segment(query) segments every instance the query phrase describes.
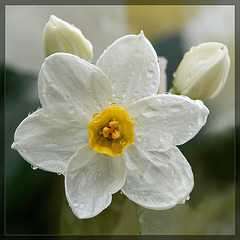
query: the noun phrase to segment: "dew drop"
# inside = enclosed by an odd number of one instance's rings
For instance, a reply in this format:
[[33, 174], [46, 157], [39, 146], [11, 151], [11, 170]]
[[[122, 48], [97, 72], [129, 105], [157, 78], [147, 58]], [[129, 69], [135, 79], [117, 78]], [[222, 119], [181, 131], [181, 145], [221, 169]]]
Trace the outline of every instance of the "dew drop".
[[82, 202], [79, 206], [81, 210], [82, 209], [85, 208], [85, 204], [83, 203]]
[[124, 140], [120, 140], [120, 144], [123, 145], [127, 144], [126, 143], [126, 141]]
[[58, 147], [58, 145], [53, 143], [47, 143], [49, 144], [44, 144], [43, 147], [46, 148], [54, 148]]
[[120, 190], [120, 194], [123, 194], [122, 190], [121, 192]]
[[70, 122], [72, 124], [76, 124], [78, 122], [74, 119], [71, 119]]
[[147, 148], [149, 144], [149, 140], [146, 138], [145, 140], [141, 142], [143, 144], [141, 144], [143, 148]]
[[156, 147], [152, 147], [148, 150], [153, 151], [157, 150], [156, 149]]
[[85, 115], [88, 111], [84, 108], [83, 107], [82, 111]]
[[61, 175], [62, 174], [58, 172], [57, 175]]
[[85, 109], [89, 111], [90, 107], [87, 105], [85, 104], [83, 105]]
[[33, 170], [37, 170], [38, 168], [38, 167], [31, 165], [31, 167]]
[[202, 108], [204, 105], [202, 101], [200, 100], [195, 100], [195, 101], [198, 106], [198, 107]]
[[174, 181], [176, 183], [180, 182], [179, 181], [179, 178], [175, 178]]
[[35, 112], [33, 111], [32, 111], [28, 113], [28, 117], [29, 116], [33, 113]]
[[97, 173], [100, 177], [101, 173], [99, 167], [97, 170]]
[[189, 136], [192, 136], [194, 133], [194, 131], [190, 131], [189, 134]]
[[115, 89], [117, 86], [117, 82], [113, 82], [112, 84], [112, 88]]
[[79, 143], [79, 140], [74, 140], [73, 143], [75, 144]]
[[12, 149], [16, 149], [18, 145], [17, 143], [13, 142], [13, 144], [11, 146]]
[[134, 93], [133, 91], [133, 96], [136, 98], [139, 94], [138, 90], [137, 92], [136, 90]]
[[182, 204], [184, 204], [186, 200], [185, 199], [180, 202]]
[[184, 95], [181, 96], [187, 100], [191, 99], [187, 96], [185, 95]]
[[190, 195], [189, 194], [186, 198], [186, 200], [189, 200], [190, 199]]
[[97, 118], [100, 114], [101, 113], [96, 113], [93, 115], [93, 119]]
[[75, 112], [75, 108], [76, 107], [73, 106], [69, 107], [69, 112], [70, 114], [74, 114]]
[[189, 82], [191, 79], [191, 75], [188, 75], [186, 79], [186, 82]]
[[79, 205], [79, 204], [76, 200], [73, 204], [74, 207], [78, 207]]
[[137, 139], [135, 136], [136, 141], [140, 143], [143, 139], [144, 138], [140, 135], [141, 136], [137, 136]]

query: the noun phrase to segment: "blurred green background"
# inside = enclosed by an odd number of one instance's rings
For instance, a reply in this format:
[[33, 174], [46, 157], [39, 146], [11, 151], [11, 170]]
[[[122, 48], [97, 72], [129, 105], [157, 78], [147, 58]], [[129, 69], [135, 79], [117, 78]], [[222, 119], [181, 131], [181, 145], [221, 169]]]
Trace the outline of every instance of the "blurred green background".
[[[5, 57], [6, 61], [5, 76], [5, 217], [4, 221], [6, 234], [106, 234], [129, 235], [133, 234], [182, 235], [231, 235], [235, 233], [235, 187], [234, 183], [235, 175], [234, 165], [235, 139], [235, 103], [235, 64], [234, 60], [235, 44], [234, 7], [226, 5], [190, 5], [164, 5], [140, 6], [134, 5], [109, 6], [105, 5], [91, 6], [80, 5], [76, 6], [50, 6], [7, 5], [5, 13]], [[195, 186], [190, 196], [190, 200], [169, 210], [160, 211], [148, 210], [134, 204], [119, 192], [113, 196], [113, 200], [110, 206], [95, 218], [84, 220], [77, 219], [68, 205], [64, 190], [64, 177], [40, 170], [32, 170], [30, 165], [20, 157], [18, 153], [10, 148], [15, 130], [19, 124], [31, 111], [35, 111], [40, 105], [38, 98], [37, 85], [38, 72], [44, 59], [41, 43], [43, 29], [51, 14], [77, 26], [94, 45], [94, 63], [105, 48], [118, 38], [127, 34], [138, 34], [142, 29], [146, 37], [150, 40], [159, 56], [164, 56], [168, 61], [167, 70], [168, 90], [171, 86], [172, 76], [184, 54], [189, 48], [202, 42], [213, 41], [221, 42], [228, 46], [231, 60], [231, 67], [226, 86], [223, 90], [215, 99], [204, 102], [210, 110], [208, 122], [196, 137], [187, 143], [179, 147], [191, 165], [194, 173], [195, 181]]]

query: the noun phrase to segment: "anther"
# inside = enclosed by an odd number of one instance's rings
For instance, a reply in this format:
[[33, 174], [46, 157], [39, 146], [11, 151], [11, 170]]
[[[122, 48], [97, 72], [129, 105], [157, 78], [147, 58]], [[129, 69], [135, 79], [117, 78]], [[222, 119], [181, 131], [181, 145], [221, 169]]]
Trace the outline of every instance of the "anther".
[[107, 138], [109, 135], [111, 131], [111, 129], [107, 127], [105, 127], [101, 130], [103, 131], [103, 136]]
[[110, 121], [109, 123], [109, 127], [113, 129], [118, 129], [118, 124], [120, 124], [116, 121]]
[[111, 133], [112, 139], [116, 139], [120, 137], [120, 131], [114, 130], [116, 131], [114, 131]]

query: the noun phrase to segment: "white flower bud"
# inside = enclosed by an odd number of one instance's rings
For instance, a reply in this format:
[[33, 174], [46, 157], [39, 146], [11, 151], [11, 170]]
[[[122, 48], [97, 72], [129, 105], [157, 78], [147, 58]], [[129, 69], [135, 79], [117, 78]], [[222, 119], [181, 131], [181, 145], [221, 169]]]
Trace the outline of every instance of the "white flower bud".
[[43, 48], [45, 52], [46, 57], [54, 53], [59, 52], [64, 52], [73, 54], [78, 56], [88, 61], [92, 61], [93, 57], [93, 48], [91, 42], [85, 38], [80, 30], [67, 22], [60, 19], [53, 15], [51, 15], [49, 20], [44, 29], [43, 36]]
[[221, 91], [225, 84], [228, 74], [230, 66], [230, 60], [227, 47], [224, 44], [215, 42], [209, 42], [207, 43], [203, 43], [195, 47], [193, 47], [185, 54], [174, 75], [173, 85], [172, 92], [178, 94], [185, 95], [193, 99], [198, 99], [205, 100], [213, 98]]

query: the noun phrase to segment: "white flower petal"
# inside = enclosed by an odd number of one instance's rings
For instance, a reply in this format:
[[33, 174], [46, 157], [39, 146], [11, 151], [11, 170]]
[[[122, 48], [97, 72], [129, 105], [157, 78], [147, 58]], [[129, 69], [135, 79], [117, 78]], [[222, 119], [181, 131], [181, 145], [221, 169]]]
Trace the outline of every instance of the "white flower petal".
[[66, 175], [65, 184], [66, 196], [71, 207], [76, 216], [81, 219], [95, 216], [105, 209], [111, 202], [112, 194], [120, 190], [124, 183], [126, 177], [125, 164], [121, 156], [115, 158], [105, 154], [101, 154], [91, 150], [86, 146], [78, 151], [72, 158], [69, 164]]
[[135, 122], [134, 132], [135, 130], [135, 141], [142, 145], [142, 147], [148, 150], [166, 150], [174, 145], [179, 145], [188, 141], [196, 135], [205, 124], [209, 111], [200, 100], [192, 100], [188, 97], [169, 94], [164, 94], [147, 97], [139, 100], [127, 108], [131, 119]]
[[46, 111], [62, 121], [69, 121], [69, 119], [73, 119], [77, 121], [82, 121], [87, 122], [91, 121], [94, 114], [103, 111], [112, 101], [112, 94], [110, 82], [102, 71], [92, 64], [74, 55], [63, 53], [57, 53], [46, 58], [44, 63], [41, 68], [39, 75], [39, 97], [42, 104]]
[[156, 152], [158, 151], [151, 152], [142, 150], [136, 143], [127, 148], [123, 155], [126, 159], [127, 173], [127, 178], [122, 191], [129, 199], [146, 208], [163, 210], [168, 209], [180, 203], [184, 203], [189, 197], [189, 195], [192, 190], [194, 183], [193, 174], [190, 166], [185, 158], [178, 149], [177, 147], [174, 147], [165, 152]]
[[98, 60], [96, 64], [107, 76], [112, 83], [113, 95], [117, 104], [123, 107], [126, 107], [133, 102], [141, 98], [157, 93], [160, 81], [160, 72], [156, 53], [151, 44], [142, 32], [138, 35], [127, 35], [117, 40], [105, 50]]
[[27, 117], [18, 127], [15, 132], [14, 138], [14, 142], [12, 148], [16, 149], [24, 159], [34, 166], [45, 170], [64, 174], [66, 170], [68, 163], [70, 159], [79, 148], [88, 144], [88, 133], [87, 129], [83, 129], [80, 127], [72, 125], [66, 125], [58, 122], [48, 117], [48, 115], [41, 108]]

